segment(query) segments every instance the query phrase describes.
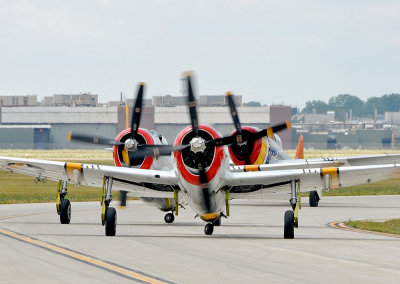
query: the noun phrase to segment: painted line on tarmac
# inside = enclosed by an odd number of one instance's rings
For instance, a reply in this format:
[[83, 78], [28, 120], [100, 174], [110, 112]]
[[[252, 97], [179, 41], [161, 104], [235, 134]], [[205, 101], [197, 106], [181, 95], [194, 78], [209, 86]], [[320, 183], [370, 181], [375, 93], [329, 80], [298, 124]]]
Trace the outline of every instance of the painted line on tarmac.
[[343, 230], [356, 232], [370, 234], [376, 235], [389, 237], [400, 238], [400, 235], [395, 234], [387, 233], [380, 232], [367, 230], [354, 228], [345, 224], [344, 222], [333, 222], [329, 223], [329, 225], [330, 227]]
[[[78, 261], [82, 262], [123, 277], [132, 280], [142, 283], [160, 284], [167, 283], [174, 283], [148, 274], [143, 272], [124, 267], [120, 265], [90, 256], [67, 248], [63, 247], [47, 242], [39, 240], [30, 236], [21, 234], [1, 228], [0, 229], [0, 234], [35, 246]], [[17, 215], [13, 216], [9, 216], [8, 218], [18, 217]], [[8, 217], [4, 217], [1, 219], [5, 219]]]
[[0, 221], [3, 220], [14, 218], [21, 217], [30, 216], [34, 214], [22, 214], [20, 215], [16, 215], [6, 216], [0, 217]]

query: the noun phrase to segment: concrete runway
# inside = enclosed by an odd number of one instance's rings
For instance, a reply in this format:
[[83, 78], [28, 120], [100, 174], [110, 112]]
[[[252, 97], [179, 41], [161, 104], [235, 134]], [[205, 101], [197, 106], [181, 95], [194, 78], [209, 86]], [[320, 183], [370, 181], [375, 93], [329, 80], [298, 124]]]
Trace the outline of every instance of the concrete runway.
[[166, 282], [183, 283], [341, 283], [400, 283], [400, 239], [392, 237], [336, 229], [329, 226], [330, 222], [352, 219], [400, 218], [400, 196], [367, 196], [363, 197], [325, 197], [318, 208], [309, 208], [307, 198], [303, 199], [299, 228], [295, 230], [295, 240], [283, 240], [283, 212], [289, 208], [288, 202], [276, 201], [233, 201], [229, 220], [223, 219], [221, 227], [216, 227], [212, 236], [204, 236], [204, 222], [194, 218], [192, 209], [181, 210], [173, 224], [164, 224], [163, 213], [138, 201], [130, 202], [125, 210], [118, 210], [117, 237], [105, 237], [100, 221], [100, 202], [84, 203], [72, 203], [72, 219], [70, 225], [61, 225], [54, 204], [0, 205], [0, 283], [77, 283], [121, 283], [134, 281], [156, 283]]

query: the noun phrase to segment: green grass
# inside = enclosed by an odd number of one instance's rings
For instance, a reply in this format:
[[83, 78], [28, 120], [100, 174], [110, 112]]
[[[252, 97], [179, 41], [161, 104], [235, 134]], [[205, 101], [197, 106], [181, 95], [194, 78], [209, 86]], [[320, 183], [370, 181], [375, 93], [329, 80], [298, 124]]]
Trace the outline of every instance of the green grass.
[[[44, 183], [39, 183], [35, 184], [32, 177], [29, 177], [17, 174], [4, 172], [0, 172], [0, 204], [21, 203], [55, 202], [56, 202], [57, 192], [57, 182], [51, 181], [47, 181]], [[73, 185], [69, 183], [68, 188], [68, 199], [75, 201], [92, 201], [101, 199], [101, 188], [97, 188], [84, 186], [77, 188]]]
[[367, 230], [372, 231], [388, 233], [395, 234], [400, 234], [400, 219], [394, 219], [387, 221], [383, 222], [363, 221], [351, 221], [346, 222], [346, 224], [352, 227], [359, 229]]
[[400, 178], [394, 178], [388, 180], [366, 184], [341, 188], [333, 189], [328, 192], [323, 193], [324, 196], [347, 196], [370, 195], [400, 195]]

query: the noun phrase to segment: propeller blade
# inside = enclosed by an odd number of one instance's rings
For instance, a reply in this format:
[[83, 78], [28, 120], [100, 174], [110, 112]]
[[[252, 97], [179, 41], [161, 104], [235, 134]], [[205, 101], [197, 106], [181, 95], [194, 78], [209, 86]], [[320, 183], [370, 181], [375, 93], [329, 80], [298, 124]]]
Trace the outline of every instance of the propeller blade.
[[235, 140], [235, 136], [225, 136], [227, 137], [218, 138], [211, 140], [207, 141], [206, 144], [206, 145], [211, 147], [218, 146], [230, 145], [234, 143], [236, 139]]
[[163, 156], [167, 156], [174, 152], [183, 150], [190, 146], [189, 144], [187, 145], [180, 145], [176, 146], [172, 145], [149, 145], [141, 144], [143, 145], [138, 145], [138, 149], [135, 151], [128, 151], [129, 158], [130, 162], [130, 164], [133, 164], [133, 160], [136, 159], [141, 159], [146, 157], [147, 156], [156, 156], [154, 157]]
[[121, 190], [120, 191], [120, 207], [126, 207], [127, 199], [127, 191]]
[[191, 121], [192, 127], [196, 137], [198, 137], [199, 136], [198, 131], [198, 120], [196, 107], [196, 103], [193, 92], [191, 80], [192, 74], [191, 72], [186, 72], [185, 76], [186, 78], [187, 83], [188, 101], [189, 108]]
[[208, 189], [208, 180], [206, 172], [206, 165], [204, 161], [204, 158], [203, 153], [197, 153], [196, 156], [197, 156], [197, 160], [199, 173], [200, 185], [202, 189], [205, 204], [208, 212], [211, 210], [211, 206], [210, 197]]
[[77, 141], [90, 143], [103, 145], [114, 146], [124, 145], [124, 143], [107, 138], [101, 137], [96, 137], [88, 135], [80, 134], [73, 134], [71, 131], [68, 135], [68, 141], [72, 141], [73, 140]]
[[138, 93], [136, 99], [135, 105], [132, 113], [131, 128], [131, 139], [135, 139], [139, 127], [141, 115], [143, 98], [144, 87], [144, 83], [140, 82], [139, 85]]
[[236, 107], [234, 102], [232, 93], [231, 92], [227, 92], [226, 94], [228, 101], [228, 102], [230, 109], [231, 114], [234, 124], [236, 130], [238, 135], [241, 135], [242, 132], [241, 125]]
[[134, 152], [130, 152], [132, 153], [132, 157], [136, 159], [144, 158], [146, 156], [167, 156], [174, 152], [183, 150], [191, 146], [189, 145], [180, 145], [176, 146], [172, 145], [138, 145], [138, 150]]
[[264, 136], [273, 137], [273, 134], [283, 130], [291, 127], [291, 126], [290, 122], [286, 122], [272, 127], [269, 127], [258, 132], [252, 135], [252, 138], [255, 140], [264, 137]]

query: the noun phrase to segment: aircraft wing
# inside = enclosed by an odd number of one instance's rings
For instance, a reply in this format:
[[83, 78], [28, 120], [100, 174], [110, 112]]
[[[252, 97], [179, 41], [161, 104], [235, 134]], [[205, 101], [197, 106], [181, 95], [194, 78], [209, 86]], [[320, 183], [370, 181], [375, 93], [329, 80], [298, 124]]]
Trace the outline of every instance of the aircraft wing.
[[56, 181], [61, 180], [66, 180], [77, 185], [84, 185], [102, 188], [104, 177], [113, 177], [113, 190], [125, 190], [131, 192], [138, 197], [173, 197], [173, 188], [177, 183], [177, 179], [174, 171], [170, 170], [168, 171], [148, 170], [110, 166], [89, 164], [52, 161], [5, 157], [0, 157], [0, 169], [11, 172], [32, 176], [39, 181], [44, 181], [48, 179]]
[[294, 169], [306, 169], [334, 167], [347, 166], [376, 165], [400, 163], [400, 154], [386, 154], [384, 155], [353, 156], [345, 157], [329, 157], [306, 159], [275, 160], [270, 164], [255, 165], [235, 166], [230, 166], [230, 172], [257, 171], [287, 170]]
[[380, 155], [370, 155], [358, 156], [330, 157], [326, 157], [306, 159], [279, 160], [274, 160], [274, 165], [291, 164], [302, 163], [302, 162], [311, 164], [320, 163], [333, 162], [340, 163], [346, 166], [374, 165], [377, 165], [393, 163], [400, 163], [400, 154], [384, 154]]
[[392, 163], [392, 164], [356, 166], [333, 167], [327, 168], [293, 169], [262, 171], [236, 172], [228, 172], [225, 178], [225, 182], [228, 186], [232, 186], [231, 193], [231, 198], [262, 198], [266, 195], [275, 194], [290, 194], [290, 184], [292, 180], [300, 180], [301, 184], [301, 192], [316, 190], [322, 190], [326, 185], [326, 180], [325, 175], [329, 174], [331, 179], [330, 184], [330, 188], [342, 187], [374, 182], [400, 176], [400, 164]]

